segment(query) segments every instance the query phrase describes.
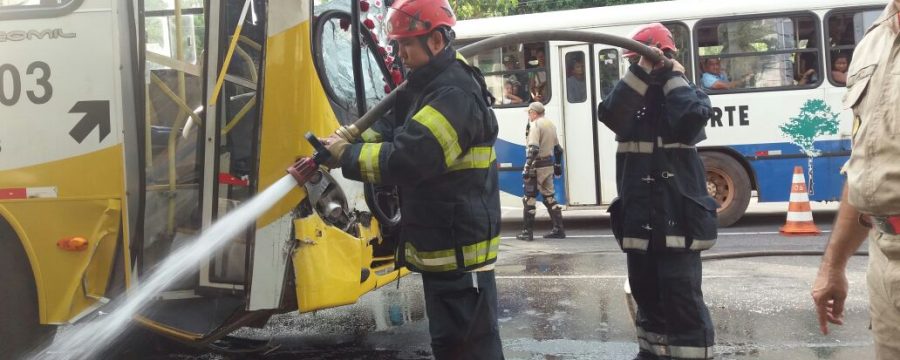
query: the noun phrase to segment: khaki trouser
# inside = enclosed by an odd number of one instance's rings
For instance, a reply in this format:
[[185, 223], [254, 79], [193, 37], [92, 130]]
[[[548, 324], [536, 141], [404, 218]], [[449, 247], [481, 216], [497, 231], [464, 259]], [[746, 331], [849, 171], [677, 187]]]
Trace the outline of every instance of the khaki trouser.
[[872, 324], [872, 330], [875, 341], [876, 356], [877, 360], [893, 360], [900, 359], [900, 235], [890, 235], [874, 230], [871, 234], [869, 244], [869, 264], [867, 276], [867, 281], [870, 300], [869, 305]]
[[553, 166], [549, 166], [545, 167], [535, 168], [537, 180], [537, 184], [539, 192], [546, 197], [551, 195], [555, 195], [555, 191], [553, 182], [554, 176]]

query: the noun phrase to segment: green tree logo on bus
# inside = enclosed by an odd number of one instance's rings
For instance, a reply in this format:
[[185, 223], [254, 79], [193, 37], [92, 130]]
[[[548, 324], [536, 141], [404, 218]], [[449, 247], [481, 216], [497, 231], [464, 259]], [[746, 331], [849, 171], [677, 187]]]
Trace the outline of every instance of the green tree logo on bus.
[[779, 127], [784, 135], [790, 138], [792, 143], [800, 147], [803, 153], [812, 158], [820, 155], [820, 151], [816, 149], [814, 143], [817, 138], [824, 135], [832, 135], [837, 134], [839, 123], [838, 118], [839, 114], [831, 112], [831, 108], [822, 99], [810, 99], [804, 104], [799, 115], [793, 117], [786, 123]]
[[800, 147], [801, 151], [808, 156], [808, 184], [809, 194], [813, 195], [815, 191], [813, 165], [813, 159], [822, 153], [815, 147], [815, 139], [821, 136], [837, 134], [839, 123], [838, 118], [839, 114], [832, 112], [830, 107], [821, 99], [811, 99], [806, 101], [798, 115], [791, 118], [787, 123], [783, 124], [779, 127], [784, 135], [790, 138], [792, 143]]

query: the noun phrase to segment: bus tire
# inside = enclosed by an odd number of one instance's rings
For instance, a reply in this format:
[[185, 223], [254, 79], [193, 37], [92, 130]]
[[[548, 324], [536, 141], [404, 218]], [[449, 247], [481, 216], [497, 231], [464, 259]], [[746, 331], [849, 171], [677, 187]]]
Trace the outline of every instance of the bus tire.
[[56, 332], [56, 326], [40, 325], [38, 297], [33, 273], [27, 256], [20, 242], [11, 227], [0, 217], [0, 283], [5, 288], [0, 294], [0, 351], [1, 357], [19, 358], [43, 344], [44, 341], [52, 339]]
[[727, 227], [732, 225], [744, 215], [749, 204], [751, 195], [751, 186], [749, 177], [744, 167], [729, 155], [717, 152], [702, 152], [700, 155], [706, 169], [707, 181], [707, 188], [710, 195], [716, 199], [720, 206], [718, 210], [718, 223], [720, 227]]

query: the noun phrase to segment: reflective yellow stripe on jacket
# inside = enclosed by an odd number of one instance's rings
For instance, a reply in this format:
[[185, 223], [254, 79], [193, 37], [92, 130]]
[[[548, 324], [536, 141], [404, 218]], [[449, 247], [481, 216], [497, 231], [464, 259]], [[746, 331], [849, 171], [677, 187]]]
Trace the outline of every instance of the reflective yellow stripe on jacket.
[[[407, 262], [424, 271], [439, 272], [456, 270], [457, 263], [455, 250], [423, 251], [417, 251], [411, 243], [407, 242], [405, 245], [405, 257]], [[499, 236], [492, 239], [462, 247], [464, 263], [463, 266], [467, 267], [487, 262], [496, 259], [499, 248], [500, 239]]]
[[380, 170], [379, 157], [382, 143], [365, 143], [361, 148], [358, 159], [361, 176], [365, 179], [366, 182], [373, 183], [380, 183], [381, 178]]
[[450, 167], [453, 163], [460, 155], [462, 151], [458, 142], [458, 136], [456, 131], [444, 115], [431, 106], [427, 105], [414, 115], [413, 119], [429, 129], [440, 145], [443, 151], [446, 166]]
[[454, 171], [470, 169], [487, 169], [496, 158], [496, 154], [493, 147], [473, 147], [464, 155], [449, 165], [447, 171]]

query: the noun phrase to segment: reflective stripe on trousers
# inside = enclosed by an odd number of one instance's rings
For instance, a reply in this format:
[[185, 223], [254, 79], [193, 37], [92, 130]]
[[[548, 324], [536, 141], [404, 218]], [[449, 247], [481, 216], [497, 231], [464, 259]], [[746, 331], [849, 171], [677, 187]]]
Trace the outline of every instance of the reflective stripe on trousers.
[[698, 347], [669, 345], [667, 336], [643, 330], [639, 325], [636, 329], [640, 349], [657, 356], [669, 357], [677, 359], [712, 359], [714, 354], [713, 347]]
[[[407, 262], [422, 270], [435, 272], [450, 271], [457, 269], [457, 262], [455, 250], [419, 251], [408, 241], [405, 245], [405, 257]], [[496, 259], [499, 248], [500, 240], [499, 236], [492, 239], [469, 245], [462, 247], [463, 257], [464, 262], [463, 267], [468, 267], [484, 263]]]

